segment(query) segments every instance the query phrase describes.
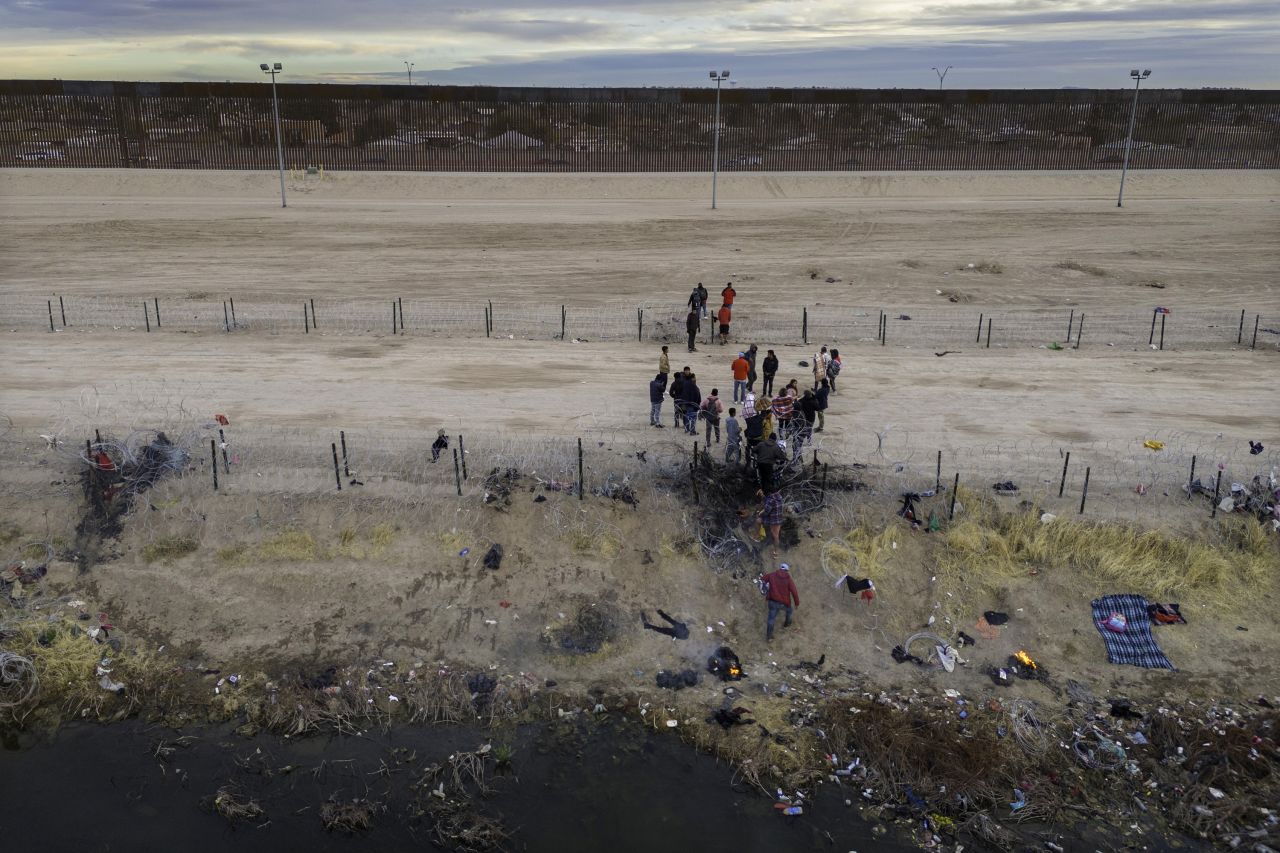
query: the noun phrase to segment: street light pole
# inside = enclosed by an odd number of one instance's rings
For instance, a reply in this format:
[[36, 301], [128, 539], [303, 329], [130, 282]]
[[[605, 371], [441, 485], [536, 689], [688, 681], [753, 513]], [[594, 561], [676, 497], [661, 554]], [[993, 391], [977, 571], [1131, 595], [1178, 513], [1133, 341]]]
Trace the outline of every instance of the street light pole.
[[407, 61], [403, 61], [406, 66], [408, 74], [408, 84], [412, 87], [412, 70], [414, 66], [414, 63]]
[[1125, 150], [1117, 207], [1122, 207], [1124, 186], [1130, 154], [1136, 117], [1136, 110], [1141, 81], [1151, 75], [1151, 69], [1142, 70], [1132, 69], [1129, 74], [1135, 81], [1135, 91], [1132, 106], [1128, 134], [1126, 139]]
[[282, 64], [277, 62], [270, 66], [265, 63], [260, 64], [261, 71], [271, 74], [272, 83], [273, 107], [278, 155], [279, 176], [282, 208], [287, 208], [284, 177], [284, 164], [282, 136], [276, 84], [276, 74], [282, 72]]
[[720, 72], [710, 71], [710, 78], [716, 82], [716, 100], [713, 154], [712, 210], [717, 209], [718, 154], [720, 132], [720, 96], [722, 83], [730, 77], [730, 71], [726, 69]]
[[939, 77], [939, 90], [942, 90], [946, 74], [954, 67], [949, 65], [944, 69], [940, 70], [936, 67], [931, 67]]

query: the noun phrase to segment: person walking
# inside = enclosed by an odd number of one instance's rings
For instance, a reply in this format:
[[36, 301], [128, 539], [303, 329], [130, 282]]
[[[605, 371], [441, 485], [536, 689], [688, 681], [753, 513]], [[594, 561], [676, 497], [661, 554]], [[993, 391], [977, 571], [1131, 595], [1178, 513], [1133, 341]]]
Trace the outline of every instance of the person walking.
[[732, 407], [728, 411], [728, 415], [725, 421], [726, 448], [725, 459], [726, 464], [733, 462], [741, 462], [741, 451], [742, 431], [741, 426], [736, 417], [737, 409]]
[[773, 350], [769, 349], [762, 364], [763, 376], [762, 396], [770, 395], [773, 391], [774, 385], [774, 378], [777, 372], [779, 365], [778, 359]]
[[831, 357], [827, 367], [827, 375], [830, 385], [830, 393], [836, 394], [836, 379], [842, 368], [842, 361], [840, 357], [838, 349], [832, 349], [830, 353]]
[[723, 305], [731, 306], [734, 304], [734, 300], [736, 296], [736, 291], [733, 287], [732, 283], [728, 282], [721, 293]]
[[686, 329], [688, 337], [688, 352], [696, 352], [696, 336], [700, 329], [700, 321], [698, 309], [695, 307], [688, 314], [686, 320]]
[[794, 610], [799, 608], [800, 602], [796, 585], [790, 574], [790, 565], [782, 562], [778, 569], [764, 576], [763, 581], [767, 591], [766, 641], [772, 641], [776, 617], [779, 611], [785, 611], [784, 627], [791, 627]]
[[701, 314], [703, 306], [701, 294], [701, 283], [699, 283], [692, 291], [687, 304], [690, 309]]
[[696, 375], [691, 374], [682, 382], [681, 397], [683, 404], [684, 428], [689, 435], [697, 435], [697, 419], [702, 399], [700, 390], [696, 382]]
[[829, 380], [824, 378], [815, 394], [816, 402], [816, 413], [817, 425], [814, 432], [823, 432], [825, 428], [825, 412], [829, 404], [829, 395], [830, 391]]
[[775, 491], [775, 474], [776, 466], [786, 462], [785, 451], [778, 445], [776, 433], [769, 433], [767, 438], [756, 447], [754, 452], [757, 474], [761, 488], [766, 495]]
[[744, 355], [749, 365], [747, 380], [747, 391], [754, 391], [754, 384], [757, 379], [757, 364], [758, 346], [752, 343]]
[[666, 377], [659, 372], [649, 384], [650, 410], [650, 426], [664, 428], [661, 419], [661, 407], [665, 395]]
[[664, 393], [669, 379], [670, 369], [668, 347], [665, 345], [662, 345], [658, 368], [658, 373], [662, 380]]
[[713, 388], [710, 394], [701, 404], [700, 408], [702, 416], [706, 422], [706, 445], [709, 449], [712, 439], [712, 433], [714, 429], [716, 443], [720, 443], [720, 419], [724, 409], [722, 401], [718, 398], [718, 389]]
[[826, 379], [827, 372], [827, 368], [830, 362], [830, 357], [828, 353], [828, 349], [824, 344], [819, 352], [814, 355], [812, 368], [814, 377], [813, 388], [816, 391], [821, 381]]
[[772, 412], [772, 402], [767, 396], [761, 398], [757, 406], [757, 410], [761, 412], [763, 416], [763, 436], [767, 436], [774, 431], [774, 422]]
[[756, 396], [753, 391], [747, 390], [743, 396], [742, 400], [743, 408], [743, 414], [744, 418], [752, 416], [756, 410]]
[[747, 379], [750, 369], [749, 363], [745, 357], [745, 353], [740, 352], [737, 358], [732, 362], [731, 369], [734, 381], [732, 402], [745, 401], [747, 392]]
[[701, 311], [701, 315], [704, 319], [708, 317], [708, 310], [709, 292], [700, 281], [696, 287], [699, 297], [699, 302]]
[[717, 314], [717, 318], [719, 325], [719, 331], [720, 343], [722, 346], [726, 344], [729, 333], [732, 313], [729, 305], [726, 304], [721, 306]]

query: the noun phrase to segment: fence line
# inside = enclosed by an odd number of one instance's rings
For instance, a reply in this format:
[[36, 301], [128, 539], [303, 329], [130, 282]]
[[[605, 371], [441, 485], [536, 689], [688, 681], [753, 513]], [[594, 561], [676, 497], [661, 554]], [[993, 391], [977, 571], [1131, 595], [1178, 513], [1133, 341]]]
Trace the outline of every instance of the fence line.
[[[647, 491], [650, 500], [672, 495], [686, 480], [694, 439], [653, 439], [648, 431], [582, 423], [574, 435], [535, 436], [525, 432], [449, 429], [450, 447], [433, 463], [430, 448], [435, 430], [421, 431], [223, 424], [190, 415], [186, 401], [168, 397], [175, 389], [160, 386], [134, 400], [102, 408], [90, 393], [49, 432], [0, 429], [0, 471], [29, 467], [71, 473], [88, 468], [86, 445], [107, 450], [116, 459], [139, 458], [163, 430], [180, 475], [171, 479], [176, 495], [196, 499], [215, 490], [211, 467], [219, 467], [221, 493], [291, 498], [330, 495], [385, 501], [408, 519], [453, 495], [457, 484], [451, 451], [465, 448], [467, 474], [459, 486], [466, 498], [503, 499], [507, 471], [520, 475], [518, 491], [577, 493], [579, 438], [584, 449], [584, 492], [612, 497], [621, 485], [664, 485]], [[1071, 442], [1034, 438], [923, 446], [906, 428], [854, 432], [845, 437], [817, 436], [793, 457], [793, 468], [810, 466], [815, 458], [858, 486], [842, 507], [877, 505], [879, 513], [892, 509], [906, 492], [931, 496], [948, 490], [956, 472], [966, 488], [993, 495], [993, 484], [1013, 481], [1018, 492], [1001, 498], [1011, 511], [1026, 503], [1064, 515], [1152, 521], [1209, 516], [1215, 477], [1222, 476], [1222, 496], [1276, 493], [1280, 450], [1271, 447], [1255, 454], [1244, 438], [1169, 430], [1109, 441]], [[40, 488], [75, 493], [74, 480], [51, 480], [42, 474], [40, 487], [27, 478], [0, 477], [0, 500], [40, 500]], [[822, 503], [811, 482], [787, 500]], [[1085, 471], [1089, 470], [1088, 503], [1082, 503]], [[1196, 480], [1206, 490], [1188, 494], [1187, 486]], [[857, 517], [841, 514], [837, 522], [852, 525]], [[722, 459], [722, 447], [712, 446], [713, 458]], [[152, 498], [163, 508], [171, 498]], [[931, 506], [944, 513], [945, 500]]]
[[[12, 296], [0, 300], [0, 326], [15, 330], [169, 333], [178, 332], [356, 335], [410, 334], [454, 338], [508, 337], [530, 340], [638, 341], [678, 343], [686, 340], [686, 311], [647, 304], [574, 307], [541, 303], [501, 303], [414, 299], [301, 299], [288, 303], [206, 298], [118, 297], [73, 295], [42, 300]], [[1083, 311], [1074, 308], [983, 311], [971, 309], [911, 309], [909, 314], [877, 307], [753, 307], [735, 305], [730, 339], [739, 347], [749, 343], [850, 345], [882, 342], [880, 317], [884, 316], [883, 344], [938, 347], [984, 346], [1146, 347], [1183, 350], [1280, 344], [1280, 313], [1275, 306], [1159, 312], [1147, 308]], [[703, 320], [697, 341], [709, 344], [718, 328], [713, 316]]]

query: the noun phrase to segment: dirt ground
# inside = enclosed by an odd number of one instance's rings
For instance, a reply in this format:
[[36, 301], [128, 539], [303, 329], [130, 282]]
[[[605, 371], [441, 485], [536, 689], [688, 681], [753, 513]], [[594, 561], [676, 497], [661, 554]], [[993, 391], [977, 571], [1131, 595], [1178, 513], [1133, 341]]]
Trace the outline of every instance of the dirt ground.
[[[1180, 309], [1249, 304], [1276, 315], [1280, 181], [1275, 173], [1133, 173], [1118, 211], [1113, 173], [734, 175], [721, 179], [721, 211], [707, 209], [702, 175], [343, 175], [291, 179], [290, 208], [279, 209], [273, 174], [43, 170], [0, 170], [0, 299], [76, 294], [228, 293], [245, 302], [276, 296], [386, 295], [525, 299], [589, 306], [627, 297], [682, 302], [692, 282], [736, 278], [740, 303], [799, 301], [933, 307], [941, 288], [959, 289], [969, 306], [1151, 308], [1150, 280], [1165, 284], [1157, 299]], [[170, 483], [128, 522], [112, 559], [81, 576], [70, 562], [54, 564], [52, 591], [89, 590], [126, 633], [179, 647], [199, 661], [229, 663], [396, 655], [526, 671], [567, 684], [651, 684], [656, 669], [699, 665], [720, 641], [731, 643], [761, 683], [788, 679], [785, 664], [819, 657], [871, 673], [887, 685], [981, 689], [980, 665], [1030, 647], [1054, 673], [1161, 693], [1280, 691], [1274, 584], [1229, 613], [1194, 607], [1192, 624], [1160, 633], [1177, 674], [1109, 666], [1087, 611], [1093, 593], [1068, 572], [1039, 574], [970, 609], [1009, 609], [1015, 621], [1000, 640], [974, 649], [972, 670], [941, 678], [894, 665], [887, 650], [932, 613], [930, 543], [904, 528], [880, 597], [869, 607], [830, 587], [817, 552], [839, 519], [806, 519], [813, 533], [790, 553], [803, 599], [797, 627], [766, 647], [761, 599], [750, 584], [710, 572], [686, 546], [691, 509], [662, 485], [642, 490], [639, 510], [593, 496], [581, 504], [559, 493], [538, 504], [523, 490], [507, 513], [482, 505], [474, 488], [460, 500], [443, 484], [429, 509], [402, 510], [385, 494], [266, 496], [232, 484], [216, 499]], [[71, 538], [81, 508], [57, 458], [15, 438], [87, 422], [86, 398], [119, 429], [147, 426], [146, 390], [160, 382], [190, 408], [228, 413], [234, 425], [383, 430], [431, 435], [438, 428], [570, 436], [587, 425], [635, 448], [678, 440], [646, 426], [645, 384], [656, 369], [656, 347], [622, 344], [335, 336], [57, 335], [1, 330], [0, 413], [11, 428], [0, 484], [0, 512], [21, 538]], [[1275, 346], [1198, 351], [994, 349], [951, 354], [869, 345], [850, 349], [828, 424], [830, 452], [867, 460], [888, 427], [917, 455], [1006, 442], [1137, 442], [1156, 431], [1280, 445], [1280, 397]], [[609, 611], [619, 630], [602, 654], [569, 656], [544, 639], [592, 604]], [[728, 395], [728, 348], [672, 349], [672, 366], [688, 364]], [[639, 611], [661, 607], [688, 622], [694, 637], [680, 644], [640, 628]], [[177, 535], [194, 537], [198, 550], [172, 560], [143, 558], [146, 545]], [[1094, 518], [1133, 516], [1130, 496], [1099, 493]], [[785, 378], [806, 376], [804, 348], [778, 346]], [[501, 570], [484, 570], [478, 559], [493, 541], [508, 545]], [[945, 275], [984, 259], [1004, 267], [1002, 275]], [[885, 494], [862, 512], [887, 524], [896, 498]], [[1176, 518], [1176, 526], [1195, 535], [1207, 521]], [[1065, 260], [1099, 269], [1100, 275], [1055, 266]]]

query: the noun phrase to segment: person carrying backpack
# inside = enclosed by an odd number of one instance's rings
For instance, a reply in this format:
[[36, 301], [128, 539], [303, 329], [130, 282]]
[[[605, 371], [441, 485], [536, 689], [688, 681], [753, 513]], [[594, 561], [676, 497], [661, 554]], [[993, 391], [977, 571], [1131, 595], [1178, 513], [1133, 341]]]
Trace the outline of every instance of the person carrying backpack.
[[713, 388], [709, 396], [702, 402], [700, 407], [702, 416], [706, 422], [706, 444], [709, 449], [711, 442], [713, 428], [715, 435], [715, 442], [720, 443], [720, 419], [724, 409], [722, 401], [718, 398], [718, 389]]
[[705, 319], [708, 315], [707, 311], [708, 307], [709, 292], [700, 281], [696, 287], [699, 297], [701, 313], [701, 317]]
[[832, 349], [830, 353], [830, 358], [827, 365], [826, 372], [830, 385], [830, 393], [836, 394], [836, 379], [842, 368], [842, 363], [838, 349]]

